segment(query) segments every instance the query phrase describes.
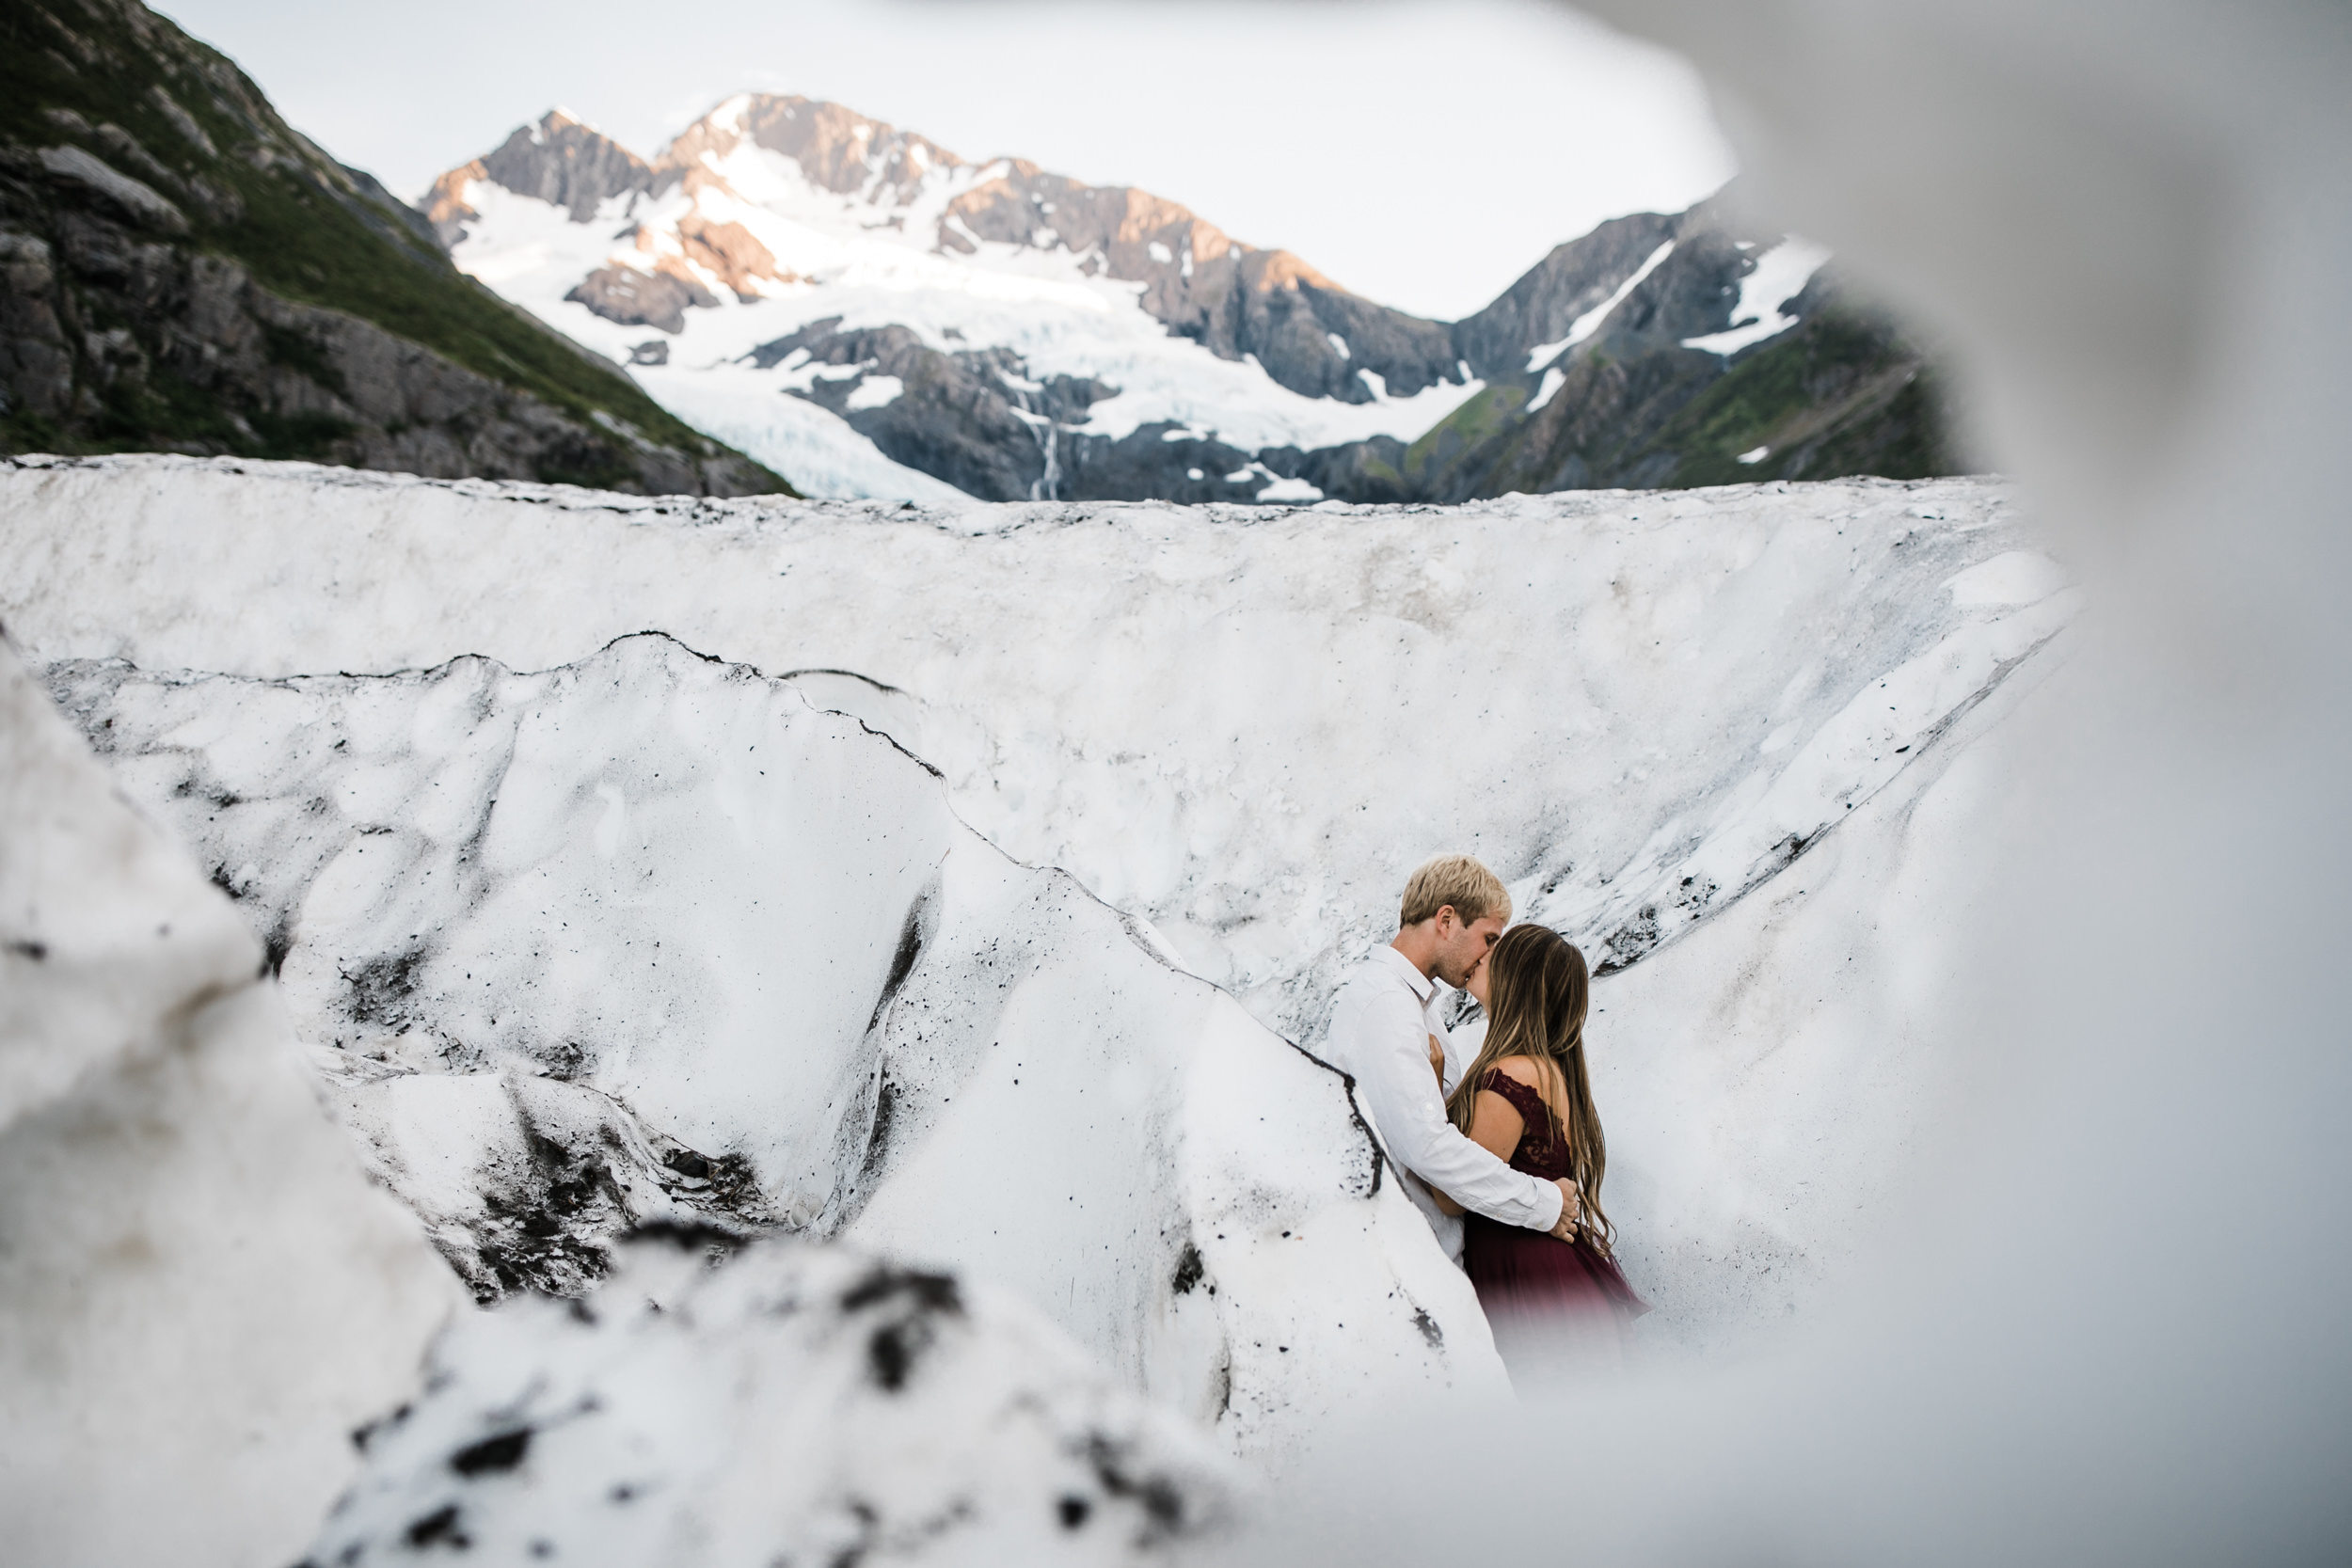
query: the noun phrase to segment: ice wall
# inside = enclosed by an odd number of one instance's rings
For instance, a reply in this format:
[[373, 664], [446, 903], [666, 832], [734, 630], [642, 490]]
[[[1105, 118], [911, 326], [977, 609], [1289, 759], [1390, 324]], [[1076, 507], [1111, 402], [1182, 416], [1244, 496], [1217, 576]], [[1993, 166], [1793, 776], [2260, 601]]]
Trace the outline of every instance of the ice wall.
[[612, 1234], [648, 1222], [844, 1237], [1025, 1293], [1121, 1382], [1213, 1428], [1232, 1449], [1280, 1465], [1317, 1433], [1410, 1394], [1498, 1392], [1501, 1374], [1473, 1298], [1385, 1172], [1341, 1076], [1272, 1035], [1223, 993], [1175, 968], [1149, 932], [1057, 873], [1014, 863], [955, 819], [937, 777], [891, 740], [751, 671], [643, 635], [557, 671], [523, 675], [479, 658], [390, 677], [145, 676], [121, 664], [61, 666], [56, 688], [129, 791], [168, 817], [267, 934], [298, 1034], [375, 1172], [414, 1207], [485, 1299], [528, 1285], [574, 1293], [602, 1276]]
[[8, 1517], [9, 1560], [38, 1565], [167, 1560], [203, 1565], [292, 1560], [356, 1465], [347, 1434], [413, 1389], [427, 1338], [464, 1299], [403, 1210], [369, 1182], [309, 1085], [253, 933], [177, 847], [129, 806], [5, 644], [0, 644], [0, 1513]]
[[[144, 667], [269, 675], [424, 667], [473, 653], [525, 670], [562, 665], [642, 628], [807, 683], [816, 700], [855, 711], [944, 770], [958, 815], [1016, 858], [1067, 869], [1098, 896], [1152, 921], [1186, 958], [1278, 1028], [1311, 1046], [1343, 967], [1391, 929], [1403, 875], [1440, 846], [1487, 855], [1532, 910], [1623, 962], [1779, 867], [1899, 771], [2074, 610], [2001, 483], [1845, 481], [1661, 494], [1566, 494], [1434, 509], [1009, 505], [930, 513], [877, 505], [642, 500], [532, 486], [435, 483], [299, 466], [137, 458], [0, 465], [0, 540], [22, 564], [0, 587], [0, 611], [40, 659], [119, 657]], [[2005, 556], [2011, 562], [1967, 594], [1946, 584]]]
[[[646, 623], [756, 660], [818, 705], [852, 711], [942, 768], [955, 813], [1018, 855], [1057, 864], [1167, 934], [1184, 960], [1312, 1046], [1337, 974], [1389, 928], [1405, 871], [1440, 845], [1473, 845], [1516, 879], [1522, 911], [1565, 927], [1623, 974], [1602, 981], [1595, 1044], [1628, 1262], [1660, 1306], [1651, 1341], [1717, 1354], [1803, 1314], [1891, 1190], [1946, 1061], [1910, 1038], [1920, 989], [1903, 961], [1950, 923], [1938, 879], [1962, 875], [1997, 790], [1976, 766], [1938, 792], [1947, 841], [1918, 833], [1912, 803], [2008, 711], [2003, 695], [2057, 657], [2076, 602], [1996, 483], [1778, 484], [1680, 495], [1546, 496], [1454, 510], [1001, 507], [926, 515], [880, 507], [649, 502], [524, 486], [432, 484], [296, 467], [117, 459], [0, 469], [0, 528], [29, 565], [6, 590], [41, 648], [263, 673], [425, 664], [469, 648], [558, 663]], [[207, 849], [267, 930], [285, 925], [293, 977], [311, 967], [270, 880], [324, 855], [252, 806], [222, 815], [207, 799], [268, 791], [194, 776], [170, 737], [217, 699], [141, 678], [131, 702], [76, 708], [149, 799]], [[1728, 938], [1677, 955], [1746, 895], [1836, 953], [1820, 965], [1765, 962]], [[467, 1089], [513, 1148], [552, 1089], [521, 1078]], [[578, 1174], [512, 1157], [516, 1214]], [[614, 1131], [649, 1150], [706, 1134], [660, 1119]], [[601, 828], [646, 808], [633, 785], [582, 816]], [[689, 976], [668, 950], [637, 978], [667, 996]], [[417, 793], [443, 752], [420, 748], [397, 787]], [[692, 1201], [655, 1158], [645, 1190]], [[419, 879], [424, 906], [457, 898], [455, 880]], [[589, 1204], [596, 1227], [651, 1199]], [[199, 570], [224, 585], [218, 600], [184, 586]]]

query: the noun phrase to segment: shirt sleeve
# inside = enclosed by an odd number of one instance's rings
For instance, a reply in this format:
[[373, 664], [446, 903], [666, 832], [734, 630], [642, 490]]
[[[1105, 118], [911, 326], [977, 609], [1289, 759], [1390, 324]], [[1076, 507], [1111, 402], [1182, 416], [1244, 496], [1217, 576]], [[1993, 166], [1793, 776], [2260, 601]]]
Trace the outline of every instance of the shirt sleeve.
[[1519, 1172], [1460, 1132], [1447, 1120], [1427, 1055], [1427, 1031], [1422, 1010], [1401, 987], [1382, 987], [1366, 995], [1364, 988], [1353, 988], [1335, 1015], [1332, 1031], [1392, 1161], [1467, 1209], [1511, 1226], [1548, 1231], [1557, 1222], [1564, 1201], [1556, 1184]]
[[1440, 1033], [1439, 1037], [1447, 1060], [1445, 1084], [1448, 1093], [1478, 1053], [1486, 1033], [1487, 1022], [1483, 1013]]

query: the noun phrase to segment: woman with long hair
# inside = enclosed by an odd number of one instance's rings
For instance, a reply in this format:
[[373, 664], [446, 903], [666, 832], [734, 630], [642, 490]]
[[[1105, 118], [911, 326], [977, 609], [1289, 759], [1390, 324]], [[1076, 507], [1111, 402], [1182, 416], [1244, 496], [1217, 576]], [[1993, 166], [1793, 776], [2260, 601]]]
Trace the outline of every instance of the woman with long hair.
[[1614, 1230], [1600, 1202], [1607, 1148], [1590, 1085], [1582, 1040], [1589, 1001], [1589, 971], [1581, 950], [1549, 927], [1525, 924], [1506, 931], [1470, 981], [1490, 1022], [1481, 1048], [1446, 1100], [1454, 1126], [1517, 1169], [1545, 1180], [1571, 1178], [1581, 1195], [1581, 1218], [1572, 1242], [1471, 1214], [1465, 1216], [1465, 1265], [1507, 1365], [1522, 1373], [1555, 1364], [1584, 1369], [1622, 1362], [1631, 1344], [1631, 1321], [1651, 1308], [1629, 1287], [1613, 1258]]

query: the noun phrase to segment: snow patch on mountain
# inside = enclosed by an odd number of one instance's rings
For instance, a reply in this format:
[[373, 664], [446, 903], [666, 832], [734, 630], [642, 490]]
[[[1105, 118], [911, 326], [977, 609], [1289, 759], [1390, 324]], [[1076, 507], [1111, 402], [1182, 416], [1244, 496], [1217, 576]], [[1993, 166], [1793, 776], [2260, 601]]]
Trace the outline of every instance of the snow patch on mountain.
[[[1668, 241], [1661, 245], [1604, 299], [1576, 318], [1562, 339], [1539, 344], [1530, 351], [1525, 368], [1529, 373], [1547, 368], [1565, 352], [1593, 337], [1613, 313], [1675, 250], [1677, 242]], [[1545, 393], [1543, 401], [1548, 402], [1549, 393]]]
[[1798, 237], [1788, 235], [1756, 259], [1753, 267], [1740, 278], [1739, 301], [1732, 310], [1732, 326], [1724, 331], [1682, 340], [1682, 346], [1728, 356], [1797, 325], [1799, 318], [1786, 313], [1786, 307], [1800, 294], [1830, 256], [1829, 250]]
[[1086, 376], [1116, 388], [1072, 428], [1117, 440], [1152, 422], [1173, 422], [1249, 451], [1271, 446], [1325, 447], [1387, 434], [1409, 440], [1483, 389], [1483, 382], [1439, 382], [1410, 397], [1378, 393], [1362, 404], [1303, 396], [1276, 383], [1252, 362], [1221, 358], [1193, 340], [1174, 336], [1136, 304], [1142, 286], [1085, 276], [1068, 254], [981, 242], [966, 256], [939, 256], [916, 247], [901, 230], [827, 231], [779, 193], [806, 186], [790, 165], [756, 184], [793, 217], [708, 190], [632, 214], [644, 198], [614, 198], [590, 225], [576, 224], [560, 208], [479, 182], [468, 193], [484, 216], [452, 250], [457, 265], [580, 341], [624, 363], [648, 328], [604, 319], [566, 297], [583, 276], [615, 258], [635, 266], [634, 251], [615, 251], [611, 236], [636, 224], [677, 223], [690, 214], [751, 227], [797, 280], [759, 283], [754, 298], [739, 298], [706, 269], [693, 269], [716, 303], [680, 315], [664, 371], [634, 372], [664, 404], [751, 451], [813, 495], [865, 495], [855, 474], [838, 490], [794, 467], [798, 446], [763, 420], [755, 401], [783, 393], [783, 378], [745, 367], [753, 349], [834, 317], [845, 330], [903, 325], [939, 349], [1003, 347], [1019, 356], [1029, 376]]
[[790, 475], [796, 487], [811, 497], [850, 497], [946, 506], [968, 504], [970, 498], [946, 482], [889, 459], [844, 419], [815, 403], [781, 394], [771, 379], [744, 365], [722, 363], [700, 369], [638, 368], [633, 373], [652, 395], [688, 422], [741, 451], [766, 452], [761, 460]]

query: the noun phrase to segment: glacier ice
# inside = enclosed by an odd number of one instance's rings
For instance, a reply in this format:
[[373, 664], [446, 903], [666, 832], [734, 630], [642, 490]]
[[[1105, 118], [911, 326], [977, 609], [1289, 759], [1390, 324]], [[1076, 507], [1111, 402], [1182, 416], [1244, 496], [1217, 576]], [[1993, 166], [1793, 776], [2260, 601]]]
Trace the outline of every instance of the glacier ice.
[[[1967, 869], [1976, 891], [1925, 910], [1943, 929], [1909, 954], [1908, 1051], [1940, 1063], [1947, 1081], [1916, 1132], [1896, 1199], [1867, 1217], [1855, 1272], [1773, 1353], [1730, 1371], [1534, 1404], [1517, 1425], [1379, 1431], [1317, 1478], [1250, 1561], [1560, 1558], [1613, 1562], [2287, 1564], [2342, 1560], [2352, 1538], [2352, 1354], [2341, 1111], [2352, 1092], [2342, 998], [2352, 656], [2342, 595], [2352, 566], [2337, 436], [2352, 399], [2352, 317], [2308, 308], [2334, 289], [2352, 231], [2352, 13], [2296, 5], [1997, 4], [1598, 0], [1603, 17], [1690, 52], [1724, 104], [1757, 198], [1904, 297], [1952, 341], [1987, 449], [2033, 490], [2037, 516], [2095, 601], [2055, 663], [2039, 655], [1950, 733], [2023, 695], [1977, 772], [1987, 809], [1957, 817], [1922, 796], [1918, 837]], [[1758, 982], [1809, 958], [1817, 990], [1782, 991], [1829, 1029], [1839, 973], [1897, 955], [1870, 921], [1753, 957]], [[1804, 879], [1815, 860], [1857, 847], [1842, 827], [1802, 863], [1613, 984], [1653, 988]], [[1582, 1433], [1574, 1509], [1560, 1506], [1559, 1432]], [[1791, 1075], [1783, 1101], [1811, 1101], [1817, 1085]], [[1474, 1515], [1429, 1502], [1475, 1495]]]
[[0, 644], [0, 1511], [8, 1520], [10, 1560], [41, 1564], [169, 1560], [206, 1564], [291, 1560], [355, 1467], [346, 1434], [412, 1389], [427, 1339], [463, 1301], [405, 1213], [370, 1182], [314, 1098], [254, 935], [174, 844], [130, 807], [7, 647]]
[[815, 708], [797, 689], [649, 634], [549, 672], [522, 675], [478, 657], [386, 677], [149, 676], [118, 662], [57, 666], [52, 685], [133, 794], [170, 819], [271, 939], [289, 1011], [335, 1106], [379, 1176], [418, 1212], [479, 1295], [587, 1290], [605, 1272], [612, 1235], [649, 1223], [842, 1238], [1024, 1291], [1118, 1378], [1215, 1429], [1234, 1450], [1280, 1463], [1317, 1432], [1412, 1392], [1501, 1390], [1500, 1370], [1473, 1298], [1397, 1192], [1340, 1075], [1279, 1039], [1064, 874], [1012, 863], [956, 819], [933, 772], [856, 718]]
[[[0, 537], [24, 564], [0, 590], [0, 612], [42, 659], [119, 657], [142, 667], [271, 675], [421, 667], [477, 653], [518, 669], [552, 668], [648, 626], [778, 675], [875, 683], [851, 707], [945, 772], [958, 815], [1018, 859], [1067, 868], [1097, 895], [1152, 922], [1197, 970], [1311, 1046], [1341, 964], [1378, 934], [1405, 873], [1433, 843], [1472, 847], [1590, 947], [1639, 944], [1643, 914], [1624, 885], [1678, 889], [1683, 858], [1727, 810], [1757, 811], [1742, 868], [1845, 812], [1847, 794], [1915, 754], [1938, 726], [2073, 611], [2057, 580], [2032, 604], [1962, 601], [1944, 583], [1999, 554], [2039, 552], [2005, 484], [1966, 479], [1521, 497], [1450, 509], [996, 505], [938, 511], [878, 505], [651, 500], [258, 464], [139, 458], [0, 467]], [[1793, 758], [1755, 750], [1782, 727], [1833, 748], [1823, 772], [1767, 801]], [[1866, 689], [1940, 648], [1887, 721], [1867, 724]], [[1393, 742], [1404, 735], [1447, 766], [1414, 765]]]
[[[1708, 1379], [1653, 1379], [1624, 1396], [1544, 1403], [1456, 1447], [1444, 1428], [1366, 1430], [1366, 1462], [1286, 1496], [1307, 1544], [1378, 1561], [1565, 1545], [1598, 1560], [2307, 1561], [2345, 1539], [2342, 1183], [2331, 1177], [2345, 1076], [2333, 980], [2342, 934], [2344, 693], [2341, 491], [2323, 428], [2344, 404], [2343, 320], [2308, 310], [2339, 268], [2346, 161], [2341, 19], [2273, 5], [2222, 17], [2160, 5], [2117, 51], [2112, 7], [1800, 6], [1789, 22], [1695, 0], [1610, 10], [1679, 34], [1747, 103], [1749, 147], [1808, 229], [1915, 278], [1986, 366], [1993, 421], [2038, 474], [2052, 524], [2102, 567], [2105, 621], [2042, 686], [2065, 641], [2027, 654], [1795, 861], [1610, 978], [1602, 988], [1748, 1060], [1679, 1059], [1698, 1090], [1748, 1071], [1749, 1140], [1806, 1142], [1843, 1181], [1837, 1224], [1902, 1228], [1788, 1354]], [[1876, 1220], [1835, 1126], [1789, 1124], [1830, 1074], [1855, 1061], [1900, 1076], [1934, 1054], [1958, 1081], [1920, 1136], [1910, 1197]], [[1884, 642], [1813, 606], [1816, 650], [1870, 642], [1870, 680], [2050, 574], [1986, 568], [2017, 544], [1945, 562], [1938, 612]], [[1783, 758], [1868, 683], [1784, 669], [1716, 757]], [[256, 593], [167, 629], [233, 642], [235, 614], [370, 613], [357, 588], [343, 598]], [[155, 636], [122, 606], [172, 589], [97, 572], [77, 637]], [[21, 597], [40, 602], [56, 538], [18, 529]], [[1942, 875], [1975, 851], [2003, 892], [1988, 904], [1955, 895]], [[78, 559], [145, 548], [99, 506]], [[1606, 736], [1622, 794], [1659, 776], [1638, 746]], [[1875, 969], [1888, 1013], [1853, 1019], [1845, 969]], [[1864, 603], [1930, 605], [1856, 561]], [[1562, 1427], [1606, 1436], [1575, 1455], [1573, 1506], [1563, 1507]], [[65, 595], [31, 606], [45, 647], [78, 611]], [[298, 534], [267, 535], [291, 581], [310, 570]], [[1909, 1021], [1922, 1036], [1871, 1058], [1872, 1029]], [[1801, 1017], [1843, 1057], [1774, 1037]], [[375, 573], [395, 595], [421, 575], [411, 560]], [[609, 532], [589, 542], [609, 573], [628, 563]], [[199, 536], [230, 557], [246, 542], [227, 527]], [[1905, 939], [1942, 925], [1957, 939], [1913, 949]], [[2028, 217], [2053, 243], [2017, 244]], [[121, 650], [60, 647], [43, 661]]]
[[[1061, 867], [1310, 1050], [1342, 967], [1384, 934], [1404, 873], [1430, 848], [1468, 844], [1510, 876], [1520, 904], [1625, 969], [1601, 980], [1595, 1067], [1618, 1138], [1612, 1196], [1631, 1267], [1659, 1304], [1649, 1338], [1713, 1354], [1778, 1329], [1816, 1303], [1897, 1179], [1943, 1062], [1908, 1039], [1921, 993], [1903, 958], [1950, 926], [1968, 855], [1917, 827], [1940, 819], [1956, 847], [1997, 802], [1997, 740], [2015, 699], [2056, 657], [2076, 601], [1996, 482], [1843, 483], [1516, 499], [1453, 509], [1190, 510], [1144, 506], [891, 507], [641, 501], [527, 486], [448, 485], [294, 467], [103, 459], [0, 468], [0, 533], [27, 569], [0, 588], [0, 609], [61, 678], [109, 699], [71, 698], [124, 773], [241, 888], [266, 931], [296, 902], [264, 869], [310, 864], [260, 803], [215, 813], [206, 791], [321, 800], [371, 773], [330, 752], [304, 785], [274, 763], [258, 783], [182, 784], [243, 754], [224, 733], [301, 735], [304, 704], [442, 714], [538, 683], [576, 686], [615, 654], [649, 689], [724, 689], [697, 659], [597, 648], [650, 624], [755, 664], [817, 705], [850, 715], [941, 768], [953, 813], [1018, 860]], [[580, 1170], [525, 1159], [530, 1129], [561, 1113], [570, 1144], [628, 1145], [632, 1186], [584, 1204], [581, 1235], [709, 1196], [664, 1162], [726, 1152], [713, 1128], [525, 1069], [367, 1090], [385, 1101], [437, 1094], [497, 1134], [522, 1213]], [[579, 833], [624, 839], [649, 811], [689, 815], [577, 754]], [[421, 804], [466, 748], [400, 738], [374, 794]], [[1808, 951], [1845, 942], [1830, 972], [1750, 961], [1727, 936], [1684, 949], [1724, 917]], [[289, 988], [335, 996], [342, 974], [389, 973], [404, 947], [389, 940], [328, 963], [290, 950]], [[454, 1253], [497, 1233], [460, 1171], [439, 1213]], [[1045, 1307], [1096, 1347], [1123, 1333], [1063, 1282]], [[420, 1200], [434, 1166], [390, 1118], [375, 1146]], [[825, 1213], [828, 1165], [803, 1172], [797, 1217]], [[382, 863], [405, 839], [384, 834], [342, 867]], [[308, 670], [404, 670], [374, 681], [291, 677]], [[76, 657], [138, 665], [65, 672]], [[157, 673], [230, 671], [239, 682]]]
[[843, 1248], [765, 1243], [711, 1273], [697, 1232], [662, 1228], [637, 1239], [610, 1291], [585, 1303], [533, 1299], [473, 1318], [437, 1345], [424, 1394], [362, 1433], [367, 1467], [310, 1548], [310, 1562], [367, 1565], [456, 1550], [496, 1563], [541, 1560], [617, 1567], [686, 1561], [745, 1568], [786, 1562], [1111, 1562], [1195, 1560], [1229, 1538], [1249, 1488], [1234, 1464], [1187, 1423], [1114, 1386], [1025, 1303]]

